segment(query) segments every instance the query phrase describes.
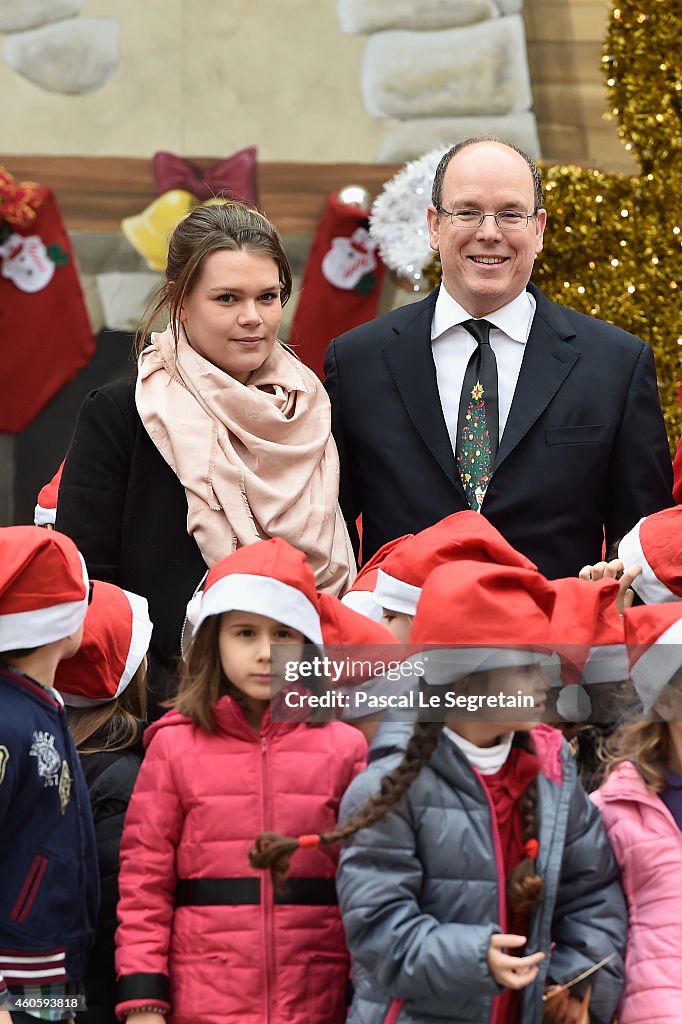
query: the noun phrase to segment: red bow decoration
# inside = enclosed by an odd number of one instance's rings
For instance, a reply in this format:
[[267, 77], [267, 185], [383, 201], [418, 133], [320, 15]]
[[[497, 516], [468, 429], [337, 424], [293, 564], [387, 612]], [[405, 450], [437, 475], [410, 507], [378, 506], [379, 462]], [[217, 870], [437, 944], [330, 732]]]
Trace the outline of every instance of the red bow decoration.
[[4, 167], [0, 166], [0, 219], [17, 228], [28, 228], [36, 216], [36, 212], [45, 198], [45, 189], [35, 182], [17, 182], [14, 178]]
[[153, 156], [152, 165], [158, 195], [173, 189], [182, 189], [190, 192], [201, 202], [217, 196], [224, 196], [255, 205], [257, 200], [256, 191], [255, 172], [257, 157], [257, 149], [253, 146], [244, 149], [206, 170], [186, 159], [169, 152], [158, 152]]

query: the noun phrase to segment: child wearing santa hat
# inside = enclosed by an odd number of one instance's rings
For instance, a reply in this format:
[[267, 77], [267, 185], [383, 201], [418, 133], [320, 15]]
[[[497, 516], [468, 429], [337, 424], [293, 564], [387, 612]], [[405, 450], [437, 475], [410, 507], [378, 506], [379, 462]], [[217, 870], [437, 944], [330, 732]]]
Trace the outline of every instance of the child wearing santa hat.
[[601, 809], [608, 835], [620, 866], [631, 922], [625, 968], [625, 988], [618, 1016], [619, 1024], [679, 1024], [682, 1005], [682, 770], [682, 604], [669, 602], [627, 609], [624, 616], [632, 682], [640, 698], [644, 713], [638, 720], [622, 726], [611, 742], [609, 773], [604, 785], [591, 797]]
[[[388, 1021], [497, 1021], [512, 1024], [575, 1020], [582, 998], [544, 986], [564, 984], [613, 955], [592, 977], [592, 1021], [610, 1023], [621, 991], [626, 919], [617, 868], [598, 814], [579, 785], [572, 756], [558, 731], [537, 723], [548, 683], [541, 666], [548, 655], [554, 590], [537, 570], [464, 561], [436, 568], [425, 581], [409, 641], [425, 648], [420, 696], [429, 709], [415, 724], [383, 722], [373, 745], [370, 766], [352, 784], [342, 803], [340, 826], [318, 837], [323, 846], [345, 839], [338, 872], [339, 899], [353, 965], [355, 996], [347, 1024], [383, 1024]], [[291, 853], [292, 841], [263, 837], [278, 879]], [[532, 710], [519, 712], [519, 693], [535, 702]], [[466, 712], [470, 701], [488, 710]]]
[[125, 814], [142, 760], [142, 735], [146, 710], [146, 657], [152, 631], [146, 599], [105, 582], [98, 581], [93, 584], [92, 600], [85, 618], [83, 640], [78, 653], [58, 665], [54, 683], [68, 709], [69, 726], [77, 747], [89, 792], [94, 821], [101, 883], [101, 898], [94, 945], [84, 978], [88, 1007], [78, 1024], [115, 1024], [115, 999], [114, 940], [118, 894], [119, 851]]
[[477, 512], [465, 510], [453, 514], [415, 535], [407, 535], [386, 552], [377, 567], [377, 579], [373, 595], [374, 600], [383, 610], [382, 623], [403, 643], [407, 642], [425, 579], [433, 569], [440, 565], [465, 559], [520, 567], [535, 570], [535, 565], [511, 546], [491, 523]]
[[300, 663], [304, 644], [321, 645], [325, 636], [314, 576], [302, 553], [278, 538], [246, 546], [219, 562], [209, 571], [173, 711], [146, 729], [146, 754], [128, 810], [121, 849], [119, 928], [117, 934], [118, 1016], [139, 1024], [160, 1024], [166, 1015], [175, 1024], [221, 1024], [229, 1019], [247, 1024], [343, 1024], [349, 963], [335, 889], [336, 854], [313, 848], [302, 850], [288, 894], [276, 900], [270, 880], [249, 865], [248, 854], [254, 836], [264, 829], [333, 830], [342, 794], [365, 761], [366, 743], [359, 731], [338, 721], [312, 722], [275, 714], [287, 699], [269, 699], [282, 682], [271, 645], [284, 645], [287, 665]]
[[98, 895], [96, 848], [87, 790], [61, 701], [53, 685], [58, 664], [79, 649], [89, 597], [89, 580], [82, 557], [70, 538], [32, 526], [0, 528], [0, 830], [3, 836], [0, 857], [0, 1023], [71, 1019], [82, 1005], [81, 987], [96, 918]]

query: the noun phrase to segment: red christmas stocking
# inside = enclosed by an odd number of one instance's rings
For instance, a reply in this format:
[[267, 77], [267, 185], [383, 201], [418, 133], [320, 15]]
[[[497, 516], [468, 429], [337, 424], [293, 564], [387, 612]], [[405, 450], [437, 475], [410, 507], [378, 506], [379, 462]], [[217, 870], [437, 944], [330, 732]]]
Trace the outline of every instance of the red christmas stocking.
[[52, 190], [30, 183], [18, 183], [0, 167], [0, 359], [0, 432], [18, 433], [33, 420], [50, 400], [90, 359], [94, 351], [94, 341], [75, 265], [71, 243], [62, 223]]
[[329, 342], [338, 335], [372, 319], [376, 315], [385, 268], [376, 251], [376, 244], [368, 233], [368, 211], [340, 202], [337, 193], [332, 193], [314, 239], [303, 279], [302, 290], [292, 324], [290, 339], [298, 355], [318, 376], [322, 377], [324, 355]]

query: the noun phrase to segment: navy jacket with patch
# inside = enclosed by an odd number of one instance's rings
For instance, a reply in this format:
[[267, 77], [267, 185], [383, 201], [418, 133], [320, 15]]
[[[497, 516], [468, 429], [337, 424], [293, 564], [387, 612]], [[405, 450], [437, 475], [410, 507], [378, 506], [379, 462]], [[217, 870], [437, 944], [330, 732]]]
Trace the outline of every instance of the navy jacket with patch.
[[83, 975], [96, 921], [99, 890], [95, 840], [88, 792], [63, 708], [46, 689], [21, 674], [0, 667], [0, 929], [0, 988], [79, 980]]

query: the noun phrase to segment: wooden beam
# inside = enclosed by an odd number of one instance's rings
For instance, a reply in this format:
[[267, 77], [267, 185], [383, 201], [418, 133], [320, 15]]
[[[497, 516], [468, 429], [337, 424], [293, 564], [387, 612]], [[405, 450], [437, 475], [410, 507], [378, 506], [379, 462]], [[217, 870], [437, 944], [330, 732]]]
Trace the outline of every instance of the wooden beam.
[[[155, 191], [150, 160], [137, 158], [17, 155], [0, 156], [0, 163], [18, 180], [31, 180], [53, 187], [66, 225], [71, 230], [107, 232], [119, 230], [122, 218], [141, 212], [154, 199]], [[329, 193], [350, 183], [363, 185], [375, 197], [386, 183], [402, 166], [360, 163], [322, 164], [287, 162], [259, 163], [257, 170], [258, 205], [273, 221], [284, 235], [307, 236], [314, 234]], [[215, 158], [190, 157], [206, 170], [219, 161]]]

